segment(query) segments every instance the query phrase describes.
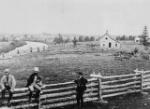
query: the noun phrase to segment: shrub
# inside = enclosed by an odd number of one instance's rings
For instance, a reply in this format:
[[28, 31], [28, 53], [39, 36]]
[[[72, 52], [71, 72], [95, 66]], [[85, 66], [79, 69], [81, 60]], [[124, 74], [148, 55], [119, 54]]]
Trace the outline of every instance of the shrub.
[[149, 55], [147, 54], [141, 54], [142, 59], [149, 60]]

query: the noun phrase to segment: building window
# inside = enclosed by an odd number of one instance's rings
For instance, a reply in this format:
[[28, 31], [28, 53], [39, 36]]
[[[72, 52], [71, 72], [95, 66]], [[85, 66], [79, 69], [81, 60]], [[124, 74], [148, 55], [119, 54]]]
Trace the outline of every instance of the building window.
[[117, 47], [117, 44], [114, 45]]
[[105, 39], [107, 40], [109, 38], [106, 37]]
[[105, 46], [105, 44], [102, 45]]

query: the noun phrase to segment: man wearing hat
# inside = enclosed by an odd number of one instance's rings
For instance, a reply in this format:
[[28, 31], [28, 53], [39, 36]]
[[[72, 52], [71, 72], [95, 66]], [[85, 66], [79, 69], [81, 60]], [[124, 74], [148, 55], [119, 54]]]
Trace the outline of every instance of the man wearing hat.
[[13, 92], [14, 90], [16, 85], [16, 81], [13, 75], [11, 73], [10, 75], [10, 70], [9, 69], [5, 69], [4, 71], [4, 75], [2, 76], [1, 81], [2, 95], [2, 101], [5, 97], [5, 93], [7, 90], [9, 94], [8, 101], [8, 106], [10, 103], [11, 98], [12, 100]]
[[27, 83], [26, 87], [28, 87], [30, 92], [29, 95], [29, 100], [31, 103], [31, 99], [33, 95], [33, 93], [35, 93], [36, 101], [39, 102], [39, 99], [42, 86], [42, 82], [41, 77], [37, 74], [40, 72], [39, 67], [34, 67], [34, 71], [29, 77], [27, 81]]
[[83, 73], [81, 72], [77, 72], [77, 79], [73, 81], [76, 83], [77, 87], [76, 88], [76, 97], [78, 109], [82, 109], [83, 107], [83, 95], [86, 89], [86, 85], [88, 81], [86, 81], [88, 80], [83, 77]]

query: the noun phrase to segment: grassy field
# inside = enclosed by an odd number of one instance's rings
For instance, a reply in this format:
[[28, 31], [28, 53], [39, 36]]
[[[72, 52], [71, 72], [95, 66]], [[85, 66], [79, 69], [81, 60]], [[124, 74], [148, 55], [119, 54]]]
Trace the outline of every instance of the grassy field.
[[[138, 93], [139, 94], [134, 94], [122, 96], [115, 97], [107, 99], [107, 100], [109, 103], [104, 105], [103, 103], [103, 105], [97, 102], [92, 102], [86, 103], [84, 104], [84, 108], [82, 109], [149, 109], [150, 103], [149, 101], [150, 97], [149, 95], [145, 95], [143, 96]], [[74, 105], [73, 105], [65, 107], [55, 108], [56, 109], [78, 109], [76, 104]]]
[[26, 80], [31, 73], [34, 66], [39, 66], [41, 71], [40, 74], [43, 78], [44, 83], [50, 83], [48, 84], [55, 83], [64, 82], [74, 80], [75, 76], [74, 72], [79, 70], [83, 71], [86, 77], [90, 79], [90, 74], [94, 71], [98, 73], [99, 71], [103, 75], [116, 75], [120, 74], [135, 73], [132, 71], [136, 69], [136, 68], [143, 69], [150, 69], [150, 61], [148, 60], [144, 60], [140, 58], [136, 57], [134, 57], [129, 60], [125, 60], [121, 61], [119, 60], [115, 60], [113, 56], [111, 55], [115, 52], [114, 50], [108, 51], [103, 51], [99, 48], [98, 47], [92, 48], [89, 47], [84, 44], [79, 44], [77, 48], [73, 48], [71, 44], [63, 45], [56, 45], [50, 44], [49, 50], [44, 52], [28, 54], [23, 56], [17, 57], [12, 58], [14, 59], [4, 60], [0, 60], [0, 77], [2, 76], [2, 72], [4, 68], [8, 67], [11, 68], [12, 73], [14, 74], [17, 80], [17, 87], [21, 87], [25, 86], [26, 82]]

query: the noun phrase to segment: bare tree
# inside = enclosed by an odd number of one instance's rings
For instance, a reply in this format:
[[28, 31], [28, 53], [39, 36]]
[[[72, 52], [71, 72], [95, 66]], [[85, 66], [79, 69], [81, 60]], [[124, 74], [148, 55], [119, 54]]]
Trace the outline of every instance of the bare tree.
[[72, 41], [75, 48], [77, 45], [77, 40], [75, 36], [73, 40], [74, 41]]

